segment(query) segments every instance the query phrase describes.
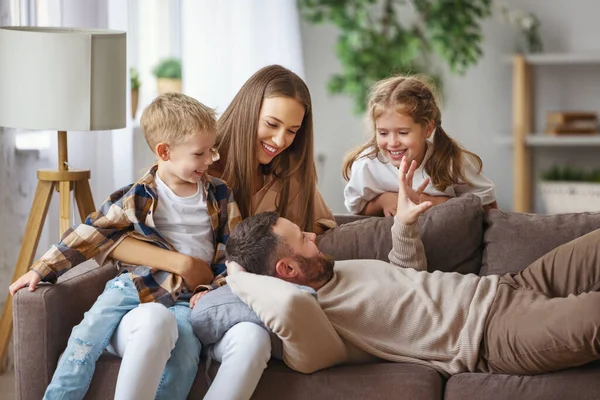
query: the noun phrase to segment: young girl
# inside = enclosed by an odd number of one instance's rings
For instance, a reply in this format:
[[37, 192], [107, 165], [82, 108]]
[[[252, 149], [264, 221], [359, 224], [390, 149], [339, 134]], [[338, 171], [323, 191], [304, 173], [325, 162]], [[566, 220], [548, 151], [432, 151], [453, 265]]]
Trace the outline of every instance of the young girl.
[[344, 160], [343, 175], [348, 182], [344, 190], [345, 204], [349, 211], [356, 214], [380, 216], [391, 216], [396, 214], [398, 190], [398, 168], [404, 155], [410, 164], [414, 160], [418, 166], [414, 174], [413, 186], [420, 195], [420, 202], [427, 201], [439, 204], [465, 193], [472, 193], [480, 197], [485, 209], [497, 208], [493, 183], [481, 173], [483, 161], [475, 154], [466, 150], [446, 134], [441, 125], [441, 114], [432, 90], [425, 81], [415, 77], [397, 76], [380, 81], [372, 88], [368, 105], [368, 115], [373, 124], [374, 134], [371, 140], [352, 151]]
[[275, 211], [298, 225], [305, 231], [321, 233], [327, 229], [336, 226], [333, 215], [317, 189], [317, 178], [313, 155], [313, 125], [310, 93], [304, 81], [290, 70], [278, 65], [270, 65], [256, 72], [243, 86], [218, 121], [218, 134], [216, 143], [221, 159], [212, 166], [209, 173], [226, 181], [232, 190], [244, 218], [266, 211]]

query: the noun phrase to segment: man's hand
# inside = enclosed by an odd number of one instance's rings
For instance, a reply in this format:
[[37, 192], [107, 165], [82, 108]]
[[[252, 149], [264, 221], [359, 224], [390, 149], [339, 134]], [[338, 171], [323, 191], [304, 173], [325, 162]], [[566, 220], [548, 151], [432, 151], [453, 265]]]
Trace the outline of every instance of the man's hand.
[[192, 296], [190, 300], [190, 308], [192, 308], [193, 309], [195, 305], [198, 301], [210, 291], [206, 290], [197, 293]]
[[428, 177], [415, 192], [412, 188], [413, 175], [416, 168], [416, 163], [413, 159], [409, 169], [406, 157], [403, 157], [398, 172], [399, 187], [397, 208], [397, 212], [395, 218], [401, 223], [408, 225], [415, 223], [420, 215], [434, 204], [430, 201], [426, 201], [419, 204], [419, 197], [422, 192], [429, 182]]
[[234, 261], [226, 261], [227, 270], [227, 274], [229, 275], [233, 275], [236, 273], [242, 272], [246, 272], [246, 271], [241, 265]]
[[181, 275], [188, 290], [193, 291], [198, 285], [209, 284], [214, 278], [209, 264], [201, 259], [189, 256], [181, 274]]
[[395, 216], [397, 211], [398, 193], [392, 192], [385, 192], [380, 195], [374, 200], [377, 204], [382, 210], [385, 217], [391, 216]]
[[10, 285], [9, 290], [10, 294], [13, 295], [19, 290], [27, 286], [29, 287], [29, 291], [32, 292], [36, 289], [37, 285], [41, 280], [39, 274], [33, 270], [26, 273], [19, 278], [12, 284]]

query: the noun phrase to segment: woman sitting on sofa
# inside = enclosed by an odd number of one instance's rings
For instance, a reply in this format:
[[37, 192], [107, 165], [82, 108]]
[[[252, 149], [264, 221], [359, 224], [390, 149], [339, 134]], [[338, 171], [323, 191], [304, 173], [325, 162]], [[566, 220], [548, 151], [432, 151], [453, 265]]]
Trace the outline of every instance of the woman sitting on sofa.
[[218, 121], [218, 133], [216, 143], [221, 159], [213, 164], [209, 170], [209, 174], [224, 179], [233, 192], [243, 218], [267, 211], [273, 211], [299, 225], [303, 230], [319, 234], [336, 225], [333, 215], [316, 187], [317, 178], [313, 155], [313, 125], [310, 93], [304, 81], [293, 72], [279, 65], [273, 65], [262, 68], [248, 79]]

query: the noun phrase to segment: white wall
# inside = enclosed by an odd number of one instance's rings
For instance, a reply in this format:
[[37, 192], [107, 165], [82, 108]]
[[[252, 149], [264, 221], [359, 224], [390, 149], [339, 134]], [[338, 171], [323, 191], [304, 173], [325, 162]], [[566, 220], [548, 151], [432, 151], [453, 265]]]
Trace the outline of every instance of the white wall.
[[[501, 135], [510, 136], [512, 125], [512, 68], [510, 62], [505, 62], [505, 55], [512, 52], [516, 43], [513, 29], [493, 18], [485, 23], [484, 58], [464, 76], [452, 76], [446, 72], [444, 82], [443, 126], [448, 133], [483, 158], [484, 173], [495, 182], [500, 209], [512, 209], [512, 151], [510, 146], [500, 144], [497, 138]], [[331, 26], [314, 26], [303, 22], [302, 27], [306, 80], [311, 90], [315, 113], [316, 153], [326, 156], [325, 167], [320, 169], [320, 188], [329, 206], [336, 212], [346, 212], [343, 202], [343, 181], [340, 170], [343, 157], [352, 147], [366, 139], [366, 130], [362, 118], [352, 114], [351, 98], [341, 96], [331, 97], [326, 90], [327, 77], [341, 70], [334, 51], [337, 30]], [[595, 20], [600, 13], [600, 3], [596, 0], [574, 0], [569, 3], [558, 0], [513, 0], [506, 2], [511, 6], [535, 13], [542, 22], [541, 32], [546, 52], [571, 52], [600, 50], [600, 27]], [[553, 109], [585, 109], [600, 112], [600, 67], [544, 68], [536, 72], [536, 119], [540, 130], [545, 113]], [[573, 149], [536, 150], [534, 165], [545, 168], [555, 161], [587, 165], [593, 164], [597, 149]]]

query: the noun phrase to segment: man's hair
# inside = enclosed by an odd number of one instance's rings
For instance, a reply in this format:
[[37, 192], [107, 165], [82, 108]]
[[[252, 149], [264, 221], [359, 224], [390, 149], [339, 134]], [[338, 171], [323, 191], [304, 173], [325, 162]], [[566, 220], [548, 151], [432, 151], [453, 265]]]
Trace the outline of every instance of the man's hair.
[[164, 143], [173, 146], [183, 143], [194, 135], [201, 133], [216, 133], [217, 129], [216, 115], [215, 111], [191, 97], [181, 93], [166, 93], [158, 96], [145, 108], [141, 117], [140, 124], [147, 143], [153, 153], [157, 144]]
[[273, 228], [279, 218], [278, 212], [265, 212], [247, 218], [238, 224], [233, 230], [230, 235], [226, 245], [226, 256], [228, 260], [237, 262], [249, 272], [261, 275], [275, 276], [275, 265], [278, 259], [291, 254], [292, 251], [282, 238], [274, 232]]

